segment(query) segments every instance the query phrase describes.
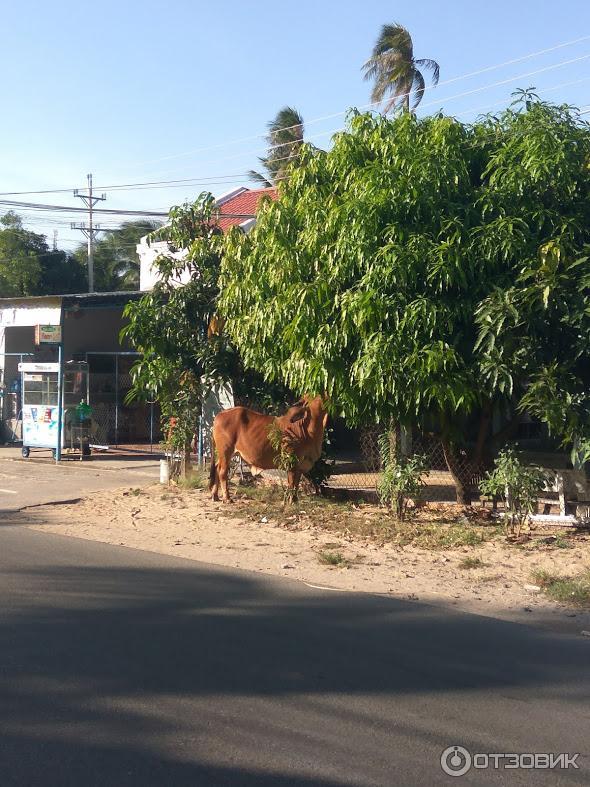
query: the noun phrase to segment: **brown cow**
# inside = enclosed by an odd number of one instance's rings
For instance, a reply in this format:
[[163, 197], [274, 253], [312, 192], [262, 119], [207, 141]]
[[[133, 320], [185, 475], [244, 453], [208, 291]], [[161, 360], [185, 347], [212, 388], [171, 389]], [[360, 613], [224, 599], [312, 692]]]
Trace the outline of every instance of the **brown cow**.
[[283, 435], [283, 444], [296, 458], [296, 463], [288, 472], [288, 486], [295, 500], [301, 474], [310, 470], [321, 455], [324, 431], [328, 417], [321, 396], [311, 399], [305, 397], [290, 408], [285, 415], [278, 417], [262, 414], [245, 407], [235, 407], [221, 412], [215, 417], [213, 425], [213, 438], [218, 462], [212, 463], [209, 484], [213, 500], [219, 500], [218, 492], [221, 484], [224, 502], [230, 502], [228, 478], [229, 464], [234, 454], [238, 452], [246, 463], [260, 469], [272, 469], [277, 467], [278, 452], [269, 441], [269, 432], [275, 425]]

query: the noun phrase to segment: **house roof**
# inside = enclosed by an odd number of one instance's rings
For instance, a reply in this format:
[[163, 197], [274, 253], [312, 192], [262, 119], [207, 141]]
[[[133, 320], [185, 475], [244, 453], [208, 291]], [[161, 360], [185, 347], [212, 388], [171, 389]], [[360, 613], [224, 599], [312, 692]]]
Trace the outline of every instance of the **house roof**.
[[233, 226], [239, 226], [249, 220], [248, 217], [253, 217], [256, 213], [259, 202], [263, 196], [267, 196], [274, 200], [278, 198], [276, 186], [262, 189], [249, 189], [243, 188], [218, 199], [217, 204], [220, 209], [221, 216], [218, 221], [219, 227], [224, 231]]
[[135, 290], [130, 291], [98, 292], [54, 295], [19, 296], [0, 298], [0, 309], [7, 307], [32, 306], [38, 303], [42, 306], [56, 306], [63, 305], [66, 309], [76, 304], [87, 307], [98, 306], [116, 306], [123, 305], [129, 301], [141, 298], [145, 293]]

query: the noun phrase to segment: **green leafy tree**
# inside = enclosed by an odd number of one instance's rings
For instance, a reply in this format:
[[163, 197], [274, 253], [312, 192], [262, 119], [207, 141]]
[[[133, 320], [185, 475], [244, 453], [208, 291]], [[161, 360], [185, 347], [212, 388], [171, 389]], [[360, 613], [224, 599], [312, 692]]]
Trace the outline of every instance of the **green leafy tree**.
[[268, 154], [264, 157], [260, 157], [259, 160], [265, 170], [264, 174], [253, 170], [248, 171], [249, 177], [253, 180], [260, 183], [264, 186], [269, 187], [279, 182], [284, 176], [290, 163], [297, 160], [304, 136], [304, 124], [302, 116], [296, 109], [286, 106], [281, 109], [273, 120], [268, 124], [269, 132], [265, 138], [268, 145]]
[[64, 251], [58, 249], [45, 252], [40, 255], [41, 271], [40, 281], [34, 294], [58, 294], [83, 293], [87, 291], [87, 273], [75, 256]]
[[[300, 164], [281, 185], [279, 201], [266, 201], [259, 211], [257, 224], [250, 234], [230, 233], [223, 258], [221, 311], [227, 318], [227, 329], [247, 365], [303, 394], [328, 392], [335, 408], [351, 423], [398, 422], [438, 431], [460, 502], [465, 501], [469, 472], [461, 473], [457, 453], [469, 449], [470, 467], [476, 468], [490, 442], [492, 417], [528, 408], [565, 440], [590, 433], [590, 333], [589, 268], [584, 246], [590, 242], [590, 129], [572, 109], [528, 101], [528, 109], [515, 107], [469, 126], [442, 115], [420, 119], [407, 112], [393, 118], [353, 114], [347, 131], [337, 135], [329, 153], [302, 148]], [[466, 445], [471, 425], [475, 446]]]
[[[194, 204], [171, 208], [167, 225], [152, 233], [151, 238], [168, 241], [171, 248], [187, 250], [180, 260], [171, 255], [161, 255], [154, 263], [160, 279], [140, 300], [127, 304], [123, 315], [129, 320], [121, 332], [143, 356], [132, 368], [133, 387], [129, 398], [156, 397], [161, 406], [164, 432], [171, 450], [182, 450], [186, 457], [197, 426], [202, 396], [215, 379], [222, 376], [223, 339], [208, 329], [216, 313], [221, 235], [215, 224], [215, 200], [210, 194], [203, 194]], [[179, 277], [186, 279], [186, 284], [178, 286]]]
[[37, 294], [42, 275], [41, 256], [48, 252], [48, 247], [44, 236], [24, 229], [20, 217], [10, 210], [0, 218], [0, 297], [25, 296]]
[[[139, 289], [139, 281], [140, 263], [136, 248], [141, 238], [155, 230], [159, 225], [153, 222], [144, 220], [124, 222], [119, 229], [106, 231], [95, 244], [93, 259], [94, 267], [95, 290], [105, 292], [123, 290], [134, 290]], [[88, 260], [87, 245], [82, 245], [76, 250], [75, 256], [80, 265], [87, 271]]]
[[[121, 333], [143, 356], [132, 368], [133, 387], [129, 398], [155, 397], [160, 404], [165, 445], [172, 454], [184, 453], [183, 470], [187, 465], [187, 452], [196, 431], [203, 398], [215, 383], [230, 381], [238, 401], [271, 409], [288, 398], [288, 393], [280, 386], [265, 385], [260, 375], [245, 370], [240, 358], [224, 333], [222, 321], [218, 317], [219, 276], [222, 245], [222, 235], [216, 224], [217, 209], [212, 195], [204, 192], [194, 204], [186, 204], [171, 209], [168, 224], [151, 233], [150, 239], [167, 241], [170, 249], [185, 249], [183, 256], [161, 255], [154, 263], [159, 275], [157, 284], [138, 301], [130, 302], [123, 313], [128, 321]], [[178, 287], [179, 278], [185, 283]]]
[[417, 107], [421, 100], [426, 88], [424, 70], [432, 71], [432, 81], [435, 86], [439, 79], [439, 64], [431, 59], [414, 59], [413, 43], [409, 31], [399, 23], [383, 25], [371, 56], [363, 66], [364, 78], [374, 82], [371, 98], [371, 102], [380, 102], [390, 96], [384, 108], [385, 115], [399, 103], [408, 111]]
[[0, 220], [0, 297], [6, 297], [77, 293], [87, 291], [87, 276], [86, 271], [74, 255], [59, 249], [50, 249], [45, 236], [25, 229], [19, 216], [12, 212], [8, 212]]

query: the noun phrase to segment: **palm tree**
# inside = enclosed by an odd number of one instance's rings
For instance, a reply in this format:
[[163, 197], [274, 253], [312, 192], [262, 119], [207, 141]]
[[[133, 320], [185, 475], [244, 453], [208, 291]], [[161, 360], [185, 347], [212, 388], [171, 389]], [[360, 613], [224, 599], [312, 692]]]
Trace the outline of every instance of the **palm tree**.
[[[432, 71], [432, 84], [437, 85], [439, 78], [439, 64], [431, 59], [414, 59], [412, 38], [408, 30], [400, 24], [384, 24], [373, 50], [372, 55], [363, 66], [365, 80], [375, 80], [370, 99], [375, 103], [381, 102], [389, 95], [389, 99], [384, 108], [384, 114], [392, 110], [399, 101], [406, 111], [416, 108], [420, 102], [426, 87], [424, 75], [421, 69]], [[409, 105], [411, 93], [413, 99], [412, 106]]]
[[302, 117], [297, 110], [288, 106], [286, 106], [279, 111], [275, 117], [268, 125], [269, 132], [265, 138], [269, 148], [267, 156], [258, 158], [266, 171], [265, 175], [252, 169], [248, 173], [250, 178], [269, 187], [278, 182], [285, 173], [286, 166], [298, 157], [299, 150], [303, 142], [304, 126]]
[[[158, 228], [160, 224], [144, 219], [135, 221], [125, 222], [117, 229], [106, 231], [103, 237], [96, 243], [94, 251], [94, 261], [96, 290], [110, 292], [114, 291], [139, 289], [140, 269], [140, 263], [136, 248], [141, 238]], [[87, 270], [87, 245], [81, 245], [74, 253], [74, 258]]]

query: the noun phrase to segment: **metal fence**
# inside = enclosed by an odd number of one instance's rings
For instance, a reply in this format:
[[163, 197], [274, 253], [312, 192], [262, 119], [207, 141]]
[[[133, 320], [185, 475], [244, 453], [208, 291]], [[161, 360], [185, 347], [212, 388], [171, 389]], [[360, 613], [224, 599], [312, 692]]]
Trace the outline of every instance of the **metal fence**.
[[93, 432], [93, 441], [99, 444], [114, 446], [127, 445], [144, 445], [152, 447], [160, 441], [160, 413], [157, 404], [134, 401], [128, 404], [126, 398], [132, 386], [131, 367], [138, 356], [136, 353], [97, 353], [90, 352], [85, 355], [89, 366], [89, 402], [92, 408]]
[[[373, 426], [360, 429], [356, 434], [355, 447], [351, 450], [329, 452], [328, 458], [335, 462], [327, 484], [330, 489], [350, 490], [360, 494], [375, 495], [378, 486], [382, 465], [379, 447], [379, 437], [385, 431], [384, 427]], [[425, 457], [428, 470], [425, 481], [424, 499], [431, 501], [456, 501], [456, 487], [452, 476], [448, 468], [441, 443], [435, 436], [423, 434], [406, 434], [402, 439], [402, 452], [406, 454], [419, 454]], [[457, 455], [457, 470], [464, 484], [473, 491], [481, 479], [481, 471], [475, 471], [466, 454]]]

